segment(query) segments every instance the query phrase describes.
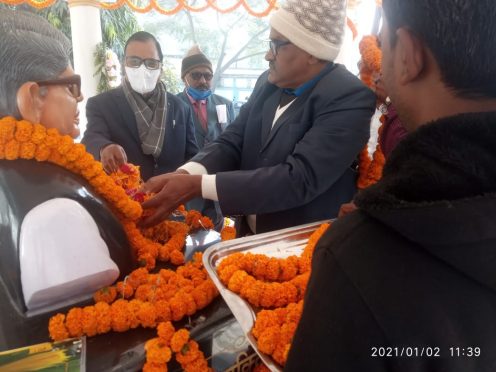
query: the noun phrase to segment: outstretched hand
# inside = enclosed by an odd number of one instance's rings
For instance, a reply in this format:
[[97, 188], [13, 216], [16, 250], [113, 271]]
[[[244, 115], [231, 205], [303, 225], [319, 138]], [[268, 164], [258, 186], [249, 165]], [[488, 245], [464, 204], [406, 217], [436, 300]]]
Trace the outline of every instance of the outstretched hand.
[[201, 175], [192, 175], [178, 172], [164, 174], [159, 176], [153, 177], [146, 182], [140, 191], [146, 193], [157, 193], [153, 197], [144, 202], [142, 206], [144, 210], [153, 209], [151, 213], [142, 218], [139, 224], [142, 227], [149, 227], [161, 222], [169, 216], [179, 205], [183, 204], [193, 198], [201, 196]]

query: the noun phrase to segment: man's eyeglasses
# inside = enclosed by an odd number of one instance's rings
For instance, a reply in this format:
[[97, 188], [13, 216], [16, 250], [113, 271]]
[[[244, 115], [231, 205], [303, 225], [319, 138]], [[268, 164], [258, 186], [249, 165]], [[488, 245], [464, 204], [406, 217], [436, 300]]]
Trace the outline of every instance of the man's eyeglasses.
[[160, 60], [158, 60], [150, 58], [143, 59], [139, 57], [133, 56], [129, 56], [125, 58], [125, 63], [127, 67], [135, 68], [139, 68], [143, 63], [147, 69], [151, 70], [155, 70], [161, 68], [161, 64]]
[[39, 81], [35, 82], [40, 86], [62, 85], [66, 85], [69, 89], [71, 93], [74, 98], [79, 98], [81, 95], [81, 76], [76, 74], [71, 76], [63, 78], [54, 79]]
[[290, 41], [276, 40], [269, 40], [269, 46], [270, 50], [274, 57], [277, 56], [278, 50], [281, 47], [285, 45], [291, 44], [291, 42]]
[[202, 75], [206, 82], [212, 80], [213, 76], [213, 74], [208, 72], [206, 73], [196, 72], [192, 72], [190, 75], [192, 78], [193, 79], [197, 81], [202, 79]]

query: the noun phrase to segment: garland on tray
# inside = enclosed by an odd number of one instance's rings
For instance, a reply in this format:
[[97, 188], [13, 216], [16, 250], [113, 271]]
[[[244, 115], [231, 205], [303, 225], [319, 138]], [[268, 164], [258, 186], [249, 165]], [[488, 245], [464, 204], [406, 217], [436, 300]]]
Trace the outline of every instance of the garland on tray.
[[[292, 339], [302, 312], [304, 296], [311, 270], [311, 260], [316, 244], [329, 227], [329, 222], [320, 226], [310, 237], [301, 255], [282, 258], [268, 257], [262, 254], [236, 253], [229, 255], [220, 262], [217, 268], [217, 274], [226, 287], [239, 295], [255, 307], [265, 309], [258, 312], [252, 333], [257, 341], [258, 350], [271, 356], [278, 363], [284, 367], [291, 344]], [[275, 310], [265, 310], [271, 308]]]
[[[357, 182], [358, 189], [363, 189], [377, 182], [382, 176], [382, 171], [385, 162], [385, 158], [380, 145], [380, 139], [383, 127], [386, 119], [384, 113], [380, 118], [381, 125], [378, 131], [378, 141], [374, 153], [371, 158], [366, 145], [359, 155], [359, 176]], [[377, 37], [373, 35], [369, 35], [363, 37], [359, 44], [359, 48], [361, 56], [360, 71], [360, 77], [363, 83], [375, 91], [375, 85], [374, 76], [379, 76], [381, 69], [382, 54], [379, 47]]]

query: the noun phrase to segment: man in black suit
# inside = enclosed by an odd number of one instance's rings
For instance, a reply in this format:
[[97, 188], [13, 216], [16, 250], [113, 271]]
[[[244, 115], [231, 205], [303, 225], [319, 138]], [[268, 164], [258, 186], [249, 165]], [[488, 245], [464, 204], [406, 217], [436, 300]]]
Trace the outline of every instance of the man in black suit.
[[342, 66], [332, 63], [339, 51], [342, 41], [345, 22], [345, 0], [335, 0], [332, 6], [303, 7], [296, 1], [289, 1], [271, 17], [270, 48], [265, 57], [269, 64], [268, 79], [253, 94], [236, 119], [218, 138], [206, 147], [178, 172], [152, 178], [144, 187], [159, 194], [142, 205], [146, 208], [156, 208], [155, 213], [143, 221], [144, 225], [157, 223], [174, 209], [177, 203], [196, 196], [219, 201], [223, 214], [242, 214], [246, 216], [248, 225], [253, 233], [263, 232], [329, 218], [336, 217], [340, 205], [355, 194], [356, 173], [352, 165], [369, 138], [370, 119], [375, 109], [375, 98], [372, 92]]
[[[200, 149], [217, 138], [222, 132], [235, 118], [234, 110], [232, 102], [225, 98], [211, 92], [211, 85], [213, 74], [212, 65], [209, 59], [203, 54], [197, 44], [190, 49], [185, 57], [182, 61], [181, 72], [181, 77], [185, 85], [184, 91], [176, 95], [192, 108], [194, 114], [193, 118], [195, 126], [195, 135]], [[195, 198], [188, 203], [189, 208], [198, 210], [212, 219], [218, 230], [223, 227], [223, 217], [218, 203], [211, 200], [206, 200], [199, 198]]]
[[177, 95], [194, 110], [195, 134], [200, 149], [218, 137], [227, 126], [233, 121], [235, 117], [232, 101], [211, 92], [211, 83], [213, 76], [212, 65], [210, 61], [201, 51], [197, 44], [188, 51], [186, 57], [182, 60], [181, 73], [181, 77], [185, 85], [185, 90]]
[[93, 97], [89, 99], [86, 107], [88, 123], [82, 142], [96, 159], [100, 159], [106, 171], [113, 172], [126, 161], [140, 166], [142, 179], [146, 180], [152, 176], [172, 171], [196, 154], [198, 150], [194, 132], [194, 127], [191, 108], [177, 97], [167, 92], [164, 84], [160, 79], [163, 56], [160, 45], [152, 34], [140, 31], [132, 35], [126, 43], [124, 63], [125, 77], [120, 87]]

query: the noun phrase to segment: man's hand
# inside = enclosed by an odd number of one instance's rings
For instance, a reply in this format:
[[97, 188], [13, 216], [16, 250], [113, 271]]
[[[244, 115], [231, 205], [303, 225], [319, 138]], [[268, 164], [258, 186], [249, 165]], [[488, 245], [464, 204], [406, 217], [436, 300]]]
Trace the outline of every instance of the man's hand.
[[108, 173], [112, 173], [117, 171], [121, 165], [127, 163], [127, 156], [123, 148], [116, 144], [110, 144], [102, 149], [100, 153], [100, 157], [104, 170]]
[[150, 227], [162, 221], [170, 215], [179, 205], [183, 204], [191, 199], [202, 195], [201, 188], [201, 175], [192, 175], [181, 172], [175, 172], [153, 177], [147, 181], [140, 191], [147, 193], [155, 193], [157, 194], [142, 204], [143, 209], [154, 209], [151, 214], [143, 218], [140, 222], [140, 227]]

